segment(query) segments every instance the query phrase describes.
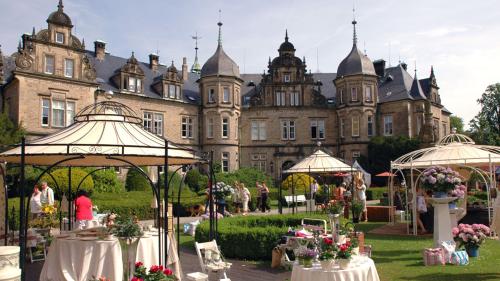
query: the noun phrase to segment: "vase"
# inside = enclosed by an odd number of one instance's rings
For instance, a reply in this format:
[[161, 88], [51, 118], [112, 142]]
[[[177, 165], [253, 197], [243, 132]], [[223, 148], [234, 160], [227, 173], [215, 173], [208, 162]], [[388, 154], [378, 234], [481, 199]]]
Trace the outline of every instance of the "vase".
[[328, 215], [331, 227], [331, 231], [332, 237], [335, 237], [337, 235], [338, 229], [338, 223], [340, 215], [341, 214], [333, 214], [331, 213]]
[[470, 258], [471, 257], [478, 257], [479, 255], [479, 246], [475, 245], [471, 246], [466, 246], [466, 251]]
[[437, 192], [433, 192], [432, 197], [437, 198], [443, 198], [447, 197], [447, 193], [445, 192], [439, 191], [435, 191]]
[[355, 255], [359, 255], [359, 247], [354, 247], [352, 250], [352, 254]]
[[334, 265], [335, 263], [333, 259], [329, 259], [331, 260], [324, 260], [320, 261], [321, 266], [324, 271], [329, 271], [333, 270]]
[[345, 244], [346, 242], [346, 235], [338, 235], [338, 241], [336, 241], [340, 244]]
[[297, 257], [298, 263], [300, 265], [304, 265], [304, 259], [300, 257]]
[[137, 247], [139, 240], [138, 238], [124, 238], [120, 237], [119, 240], [122, 252], [123, 274], [123, 280], [130, 280], [134, 270], [135, 270], [135, 254], [137, 250]]
[[311, 268], [313, 264], [313, 259], [311, 258], [305, 258], [307, 259], [303, 259], [303, 267], [306, 268]]
[[457, 207], [455, 200], [454, 202], [449, 203], [449, 209], [456, 209]]
[[344, 269], [342, 270], [349, 268], [350, 263], [350, 259], [339, 259], [338, 261], [340, 269]]

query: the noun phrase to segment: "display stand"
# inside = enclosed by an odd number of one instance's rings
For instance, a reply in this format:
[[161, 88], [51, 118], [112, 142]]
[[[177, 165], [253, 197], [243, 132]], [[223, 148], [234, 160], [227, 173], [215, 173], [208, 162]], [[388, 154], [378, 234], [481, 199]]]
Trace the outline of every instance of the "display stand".
[[446, 197], [442, 198], [430, 198], [429, 200], [434, 207], [434, 229], [433, 238], [435, 247], [439, 247], [443, 241], [449, 241], [453, 240], [451, 228], [450, 210], [448, 204], [457, 199], [454, 197]]
[[458, 223], [458, 218], [457, 218], [459, 214], [460, 214], [465, 211], [464, 210], [463, 208], [451, 208], [453, 209], [449, 209], [450, 219], [452, 229], [453, 227], [457, 227]]

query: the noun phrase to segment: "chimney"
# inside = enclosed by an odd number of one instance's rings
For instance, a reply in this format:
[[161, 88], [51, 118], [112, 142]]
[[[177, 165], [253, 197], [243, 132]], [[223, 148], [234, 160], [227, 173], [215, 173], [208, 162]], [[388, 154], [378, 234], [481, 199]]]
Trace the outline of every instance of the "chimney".
[[182, 72], [182, 79], [183, 81], [187, 81], [188, 79], [188, 68], [187, 61], [186, 57], [183, 57]]
[[96, 41], [94, 41], [95, 55], [95, 57], [99, 60], [104, 60], [105, 54], [105, 52], [106, 42], [98, 40]]
[[153, 53], [151, 54], [149, 54], [149, 65], [153, 72], [156, 72], [158, 68], [159, 62], [159, 56], [157, 54]]
[[376, 74], [380, 77], [384, 77], [385, 75], [385, 67], [386, 61], [382, 59], [380, 59], [373, 62]]
[[407, 71], [407, 64], [405, 62], [401, 62], [401, 65], [404, 70]]

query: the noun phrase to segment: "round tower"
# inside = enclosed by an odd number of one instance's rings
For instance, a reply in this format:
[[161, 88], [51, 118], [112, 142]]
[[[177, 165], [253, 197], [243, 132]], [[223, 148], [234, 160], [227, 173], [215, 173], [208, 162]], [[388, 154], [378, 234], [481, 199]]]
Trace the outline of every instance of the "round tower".
[[349, 161], [353, 161], [361, 155], [366, 155], [367, 151], [367, 144], [372, 136], [376, 136], [376, 107], [378, 100], [378, 81], [374, 66], [368, 56], [360, 51], [357, 46], [357, 41], [356, 26], [357, 22], [354, 18], [352, 22], [353, 26], [353, 45], [351, 51], [343, 61], [339, 64], [335, 80], [333, 81], [336, 87], [336, 105], [338, 117], [338, 152], [339, 156]]
[[222, 45], [221, 31], [222, 23], [218, 22], [219, 29], [218, 44], [216, 51], [207, 61], [201, 69], [199, 83], [202, 107], [201, 123], [201, 139], [202, 151], [207, 152], [214, 151], [214, 161], [219, 162], [222, 167], [222, 171], [232, 171], [239, 168], [239, 123], [241, 100], [240, 94], [243, 80], [240, 78], [239, 67], [224, 51]]

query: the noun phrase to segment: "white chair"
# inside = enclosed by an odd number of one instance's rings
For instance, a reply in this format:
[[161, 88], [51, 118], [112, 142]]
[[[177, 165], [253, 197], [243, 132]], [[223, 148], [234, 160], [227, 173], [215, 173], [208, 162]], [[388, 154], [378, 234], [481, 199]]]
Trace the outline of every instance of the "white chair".
[[199, 258], [201, 268], [204, 273], [209, 274], [210, 272], [214, 272], [220, 274], [221, 272], [224, 278], [220, 280], [228, 279], [226, 274], [226, 270], [230, 269], [232, 264], [224, 261], [222, 259], [221, 253], [219, 249], [215, 240], [209, 242], [201, 243], [195, 242], [196, 251]]

